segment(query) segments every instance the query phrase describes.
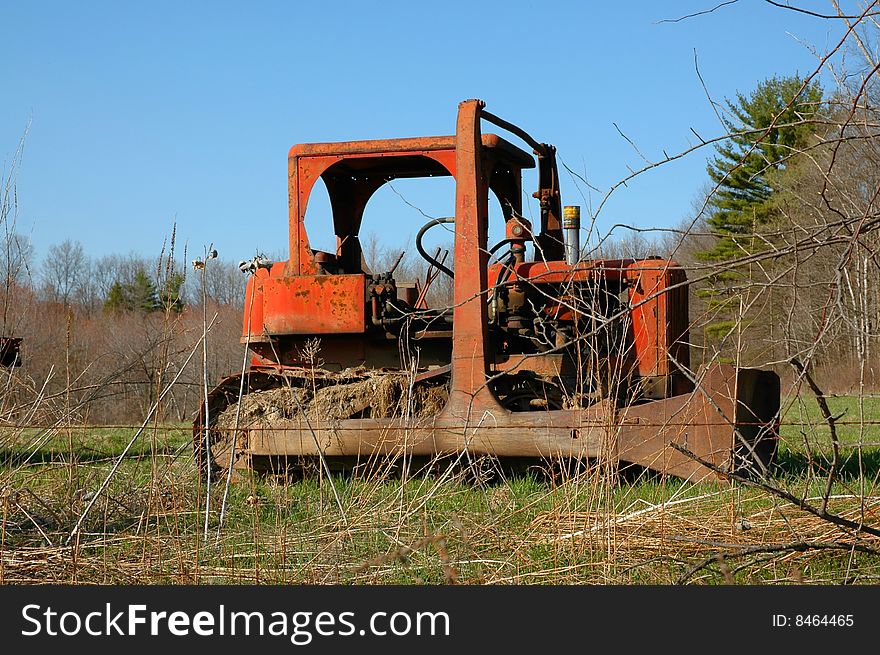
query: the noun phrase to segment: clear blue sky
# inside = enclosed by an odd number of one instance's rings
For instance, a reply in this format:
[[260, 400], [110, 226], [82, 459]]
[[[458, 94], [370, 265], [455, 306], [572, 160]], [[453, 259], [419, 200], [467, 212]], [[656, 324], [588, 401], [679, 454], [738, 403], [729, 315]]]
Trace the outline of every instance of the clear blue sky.
[[[600, 2], [517, 1], [447, 2], [14, 2], [0, 3], [0, 155], [6, 166], [27, 123], [31, 123], [18, 180], [20, 207], [19, 231], [30, 235], [37, 256], [67, 237], [81, 241], [91, 255], [134, 252], [156, 256], [176, 220], [179, 240], [193, 255], [212, 242], [224, 258], [244, 260], [258, 251], [283, 253], [287, 236], [287, 151], [294, 143], [452, 133], [458, 101], [474, 96], [486, 100], [488, 109], [528, 129], [537, 139], [555, 144], [562, 159], [602, 190], [645, 162], [615, 130], [615, 122], [651, 161], [695, 142], [691, 128], [708, 138], [721, 131], [693, 67], [696, 49], [703, 77], [715, 99], [751, 89], [766, 76], [812, 71], [817, 61], [804, 42], [825, 50], [839, 38], [842, 26], [747, 0], [677, 23], [657, 22], [717, 6], [719, 0]], [[706, 151], [646, 175], [615, 194], [600, 215], [600, 228], [619, 222], [642, 226], [671, 226], [684, 218], [705, 179]], [[368, 228], [401, 242], [424, 221], [387, 189], [368, 210]], [[437, 192], [402, 183], [395, 188], [431, 214], [451, 214], [450, 185]], [[565, 204], [586, 204], [571, 180], [563, 173]], [[831, 3], [804, 1], [799, 5], [829, 11]]]

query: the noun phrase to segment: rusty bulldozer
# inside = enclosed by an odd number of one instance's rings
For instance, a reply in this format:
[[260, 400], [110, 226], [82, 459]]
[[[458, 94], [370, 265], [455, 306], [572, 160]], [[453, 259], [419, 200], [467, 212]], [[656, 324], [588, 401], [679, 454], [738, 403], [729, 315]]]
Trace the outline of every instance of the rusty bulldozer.
[[[194, 448], [204, 471], [212, 475], [234, 468], [268, 468], [279, 462], [366, 462], [376, 458], [457, 455], [628, 463], [694, 481], [771, 464], [776, 451], [780, 386], [775, 372], [716, 364], [692, 372], [688, 340], [688, 295], [686, 274], [675, 262], [661, 259], [585, 260], [581, 256], [578, 207], [562, 207], [554, 146], [536, 141], [520, 128], [486, 111], [481, 100], [461, 102], [454, 136], [295, 145], [289, 152], [289, 259], [283, 262], [253, 261], [246, 293], [242, 340], [252, 356], [244, 375], [229, 376], [210, 392], [194, 423]], [[414, 245], [429, 267], [424, 282], [396, 279], [394, 271], [369, 271], [358, 236], [366, 204], [382, 185], [397, 178], [451, 176], [455, 183], [455, 216], [430, 220], [419, 232]], [[311, 191], [320, 177], [329, 192], [336, 252], [312, 250], [303, 220]], [[534, 227], [522, 214], [522, 171], [537, 166], [540, 225]], [[454, 237], [450, 260], [425, 250], [422, 235], [442, 224]], [[429, 307], [426, 290], [439, 274], [452, 278], [452, 302], [442, 307]], [[503, 210], [505, 239], [487, 244], [489, 194], [494, 194]], [[533, 155], [481, 127], [493, 123], [529, 146]]]

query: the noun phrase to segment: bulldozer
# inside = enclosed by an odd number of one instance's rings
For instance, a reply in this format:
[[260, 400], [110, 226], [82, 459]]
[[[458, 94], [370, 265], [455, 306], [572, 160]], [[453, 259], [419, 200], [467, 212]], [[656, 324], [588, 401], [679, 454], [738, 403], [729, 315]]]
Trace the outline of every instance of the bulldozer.
[[[715, 363], [692, 370], [688, 337], [688, 279], [682, 267], [668, 259], [588, 259], [583, 256], [579, 207], [562, 205], [555, 146], [537, 141], [523, 129], [487, 111], [482, 100], [460, 102], [454, 135], [295, 145], [289, 152], [289, 258], [275, 263], [258, 257], [249, 264], [242, 337], [249, 363], [207, 393], [194, 422], [193, 441], [198, 463], [207, 475], [320, 462], [326, 467], [400, 458], [478, 458], [611, 463], [615, 467], [633, 466], [693, 481], [722, 478], [735, 471], [768, 470], [777, 447], [780, 382], [775, 372]], [[359, 235], [366, 205], [381, 186], [396, 179], [451, 176], [455, 184], [454, 216], [432, 218], [419, 229], [413, 245], [427, 266], [424, 281], [399, 279], [396, 264], [388, 270], [370, 270]], [[332, 253], [311, 248], [304, 220], [310, 196], [320, 178], [329, 196], [336, 247]], [[539, 225], [523, 216], [523, 171], [537, 166]], [[504, 238], [489, 244], [489, 194], [495, 195], [503, 215]], [[428, 252], [423, 235], [441, 225], [454, 239], [448, 252]], [[428, 290], [440, 275], [451, 279], [452, 301], [430, 307]], [[495, 134], [482, 132], [488, 122], [531, 148], [531, 153]]]

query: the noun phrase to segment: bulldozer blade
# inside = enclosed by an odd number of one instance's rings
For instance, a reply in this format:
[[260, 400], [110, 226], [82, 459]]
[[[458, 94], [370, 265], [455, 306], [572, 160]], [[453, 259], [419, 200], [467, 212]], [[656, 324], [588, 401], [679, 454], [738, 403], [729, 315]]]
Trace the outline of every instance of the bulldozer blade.
[[[699, 481], [714, 477], [724, 477], [724, 472], [766, 474], [775, 456], [778, 438], [778, 420], [780, 385], [779, 377], [771, 371], [738, 368], [728, 365], [715, 365], [708, 368], [698, 381], [693, 392], [663, 400], [634, 405], [623, 410], [617, 442], [619, 460], [640, 465], [653, 470], [693, 481]], [[707, 462], [719, 470], [714, 471], [699, 461]]]
[[[413, 419], [383, 418], [328, 420], [317, 416], [300, 415], [265, 425], [253, 424], [239, 428], [235, 441], [240, 447], [236, 467], [248, 467], [253, 457], [314, 457], [367, 459], [378, 456], [439, 456], [465, 453], [498, 457], [529, 457], [545, 459], [600, 459], [636, 464], [663, 473], [694, 481], [723, 476], [700, 463], [700, 459], [723, 471], [767, 467], [775, 454], [779, 389], [779, 378], [771, 372], [720, 365], [708, 369], [693, 393], [617, 409], [607, 400], [583, 409], [518, 412], [484, 410], [476, 412], [473, 407], [451, 405], [435, 417]], [[674, 443], [693, 454], [692, 458], [673, 447]]]

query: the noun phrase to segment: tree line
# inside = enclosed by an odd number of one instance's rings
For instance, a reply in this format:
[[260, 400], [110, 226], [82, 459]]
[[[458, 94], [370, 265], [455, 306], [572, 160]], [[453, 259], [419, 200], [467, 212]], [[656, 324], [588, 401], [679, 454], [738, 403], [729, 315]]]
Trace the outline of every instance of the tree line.
[[[0, 396], [0, 419], [39, 425], [52, 424], [64, 417], [68, 422], [125, 423], [140, 420], [161, 394], [163, 384], [183, 369], [188, 355], [204, 336], [208, 349], [208, 376], [213, 381], [239, 368], [242, 355], [239, 343], [246, 277], [235, 263], [216, 257], [197, 270], [170, 251], [151, 258], [139, 254], [90, 256], [79, 241], [67, 240], [51, 246], [39, 261], [27, 241], [13, 231], [7, 239], [3, 264], [3, 336], [21, 337], [23, 366], [3, 371], [5, 393]], [[184, 370], [160, 412], [163, 420], [188, 421], [202, 397], [202, 371], [195, 364]]]
[[186, 271], [185, 263], [163, 256], [150, 258], [140, 254], [90, 256], [79, 241], [68, 239], [49, 247], [41, 261], [34, 264], [33, 247], [19, 233], [9, 236], [10, 245], [2, 276], [21, 288], [30, 288], [42, 299], [89, 312], [101, 310], [116, 311], [130, 310], [157, 311], [167, 307], [178, 311], [187, 305], [199, 305], [206, 299], [210, 302], [241, 307], [246, 281], [236, 262], [215, 258], [203, 272]]

